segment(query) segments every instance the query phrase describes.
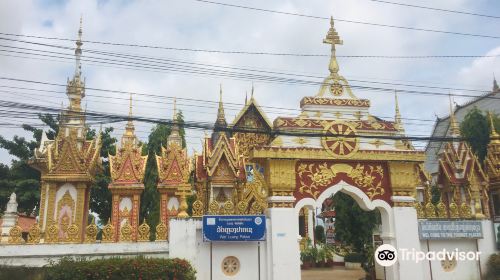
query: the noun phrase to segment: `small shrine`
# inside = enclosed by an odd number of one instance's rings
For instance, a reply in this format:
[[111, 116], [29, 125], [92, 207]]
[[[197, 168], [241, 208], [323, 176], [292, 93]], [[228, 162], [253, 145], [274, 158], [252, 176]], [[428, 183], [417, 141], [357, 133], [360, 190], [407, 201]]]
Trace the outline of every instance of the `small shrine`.
[[66, 94], [69, 100], [69, 106], [61, 111], [58, 134], [53, 140], [48, 139], [44, 132], [39, 146], [35, 151], [35, 156], [30, 165], [41, 172], [41, 189], [39, 217], [39, 225], [43, 234], [50, 228], [52, 235], [50, 239], [65, 242], [82, 242], [84, 238], [84, 230], [87, 225], [90, 189], [96, 173], [101, 167], [100, 151], [101, 145], [100, 132], [96, 139], [88, 139], [85, 121], [85, 113], [82, 109], [81, 104], [82, 100], [85, 96], [85, 84], [82, 78], [80, 58], [82, 53], [82, 28], [80, 19], [80, 27], [75, 51], [76, 63], [75, 73], [72, 79], [67, 81]]
[[174, 98], [174, 105], [171, 132], [167, 139], [165, 147], [161, 146], [161, 154], [156, 156], [156, 161], [158, 170], [159, 180], [157, 187], [160, 194], [160, 224], [168, 226], [169, 217], [187, 218], [188, 215], [186, 211], [188, 206], [186, 200], [187, 195], [191, 194], [191, 185], [189, 181], [191, 171], [190, 162], [180, 134], [180, 126], [176, 109], [176, 101]]
[[[445, 143], [443, 151], [438, 156], [438, 161], [439, 169], [437, 173], [431, 174], [430, 183], [426, 188], [420, 189], [418, 195], [420, 202], [417, 206], [419, 218], [438, 219], [448, 218], [455, 219], [484, 219], [490, 217], [488, 198], [488, 178], [481, 165], [477, 157], [465, 141], [455, 140], [454, 141]], [[451, 99], [450, 100], [450, 127], [451, 137], [458, 139], [460, 138], [460, 130], [453, 111]], [[432, 186], [436, 187], [439, 192], [439, 201], [434, 204], [432, 200]]]
[[140, 198], [144, 188], [143, 180], [148, 156], [142, 156], [142, 148], [135, 134], [135, 128], [132, 119], [132, 94], [130, 97], [129, 118], [125, 128], [125, 131], [121, 139], [120, 147], [117, 148], [116, 155], [109, 155], [110, 172], [112, 181], [108, 187], [112, 194], [112, 205], [111, 222], [114, 228], [114, 240], [117, 241], [121, 238], [121, 230], [125, 225], [130, 226], [132, 230], [130, 238], [134, 241], [137, 240], [137, 228], [139, 224]]
[[205, 136], [203, 143], [203, 150], [201, 155], [195, 155], [195, 172], [194, 177], [197, 196], [197, 200], [193, 206], [194, 215], [200, 216], [205, 213], [216, 214], [233, 213], [239, 197], [243, 190], [243, 185], [246, 180], [246, 175], [243, 158], [239, 153], [238, 147], [235, 138], [230, 136], [228, 125], [226, 121], [222, 99], [222, 88], [221, 86], [217, 117], [211, 137]]

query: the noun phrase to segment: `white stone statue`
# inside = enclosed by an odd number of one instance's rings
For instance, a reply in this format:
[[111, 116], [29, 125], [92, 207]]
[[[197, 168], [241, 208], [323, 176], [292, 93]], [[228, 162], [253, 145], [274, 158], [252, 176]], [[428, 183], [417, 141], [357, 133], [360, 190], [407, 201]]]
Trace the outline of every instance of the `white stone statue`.
[[14, 192], [10, 195], [10, 199], [8, 203], [7, 204], [6, 209], [6, 213], [17, 213], [17, 210], [18, 204], [16, 200], [16, 194]]
[[0, 229], [1, 231], [1, 236], [6, 237], [9, 235], [10, 228], [14, 226], [18, 217], [17, 209], [18, 205], [17, 201], [16, 200], [16, 194], [13, 192], [10, 196], [9, 202], [7, 203], [6, 210], [2, 218], [2, 225]]

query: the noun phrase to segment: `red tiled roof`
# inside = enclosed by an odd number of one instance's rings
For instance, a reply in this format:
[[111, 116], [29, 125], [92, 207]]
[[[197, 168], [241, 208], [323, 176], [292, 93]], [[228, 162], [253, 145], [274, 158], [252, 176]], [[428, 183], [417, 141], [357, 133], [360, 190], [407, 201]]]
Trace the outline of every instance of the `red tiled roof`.
[[[32, 225], [35, 224], [36, 220], [36, 218], [31, 216], [27, 216], [22, 214], [19, 214], [18, 219], [19, 226], [22, 228], [23, 232], [28, 232]], [[0, 219], [0, 226], [2, 225], [3, 221], [3, 219]]]

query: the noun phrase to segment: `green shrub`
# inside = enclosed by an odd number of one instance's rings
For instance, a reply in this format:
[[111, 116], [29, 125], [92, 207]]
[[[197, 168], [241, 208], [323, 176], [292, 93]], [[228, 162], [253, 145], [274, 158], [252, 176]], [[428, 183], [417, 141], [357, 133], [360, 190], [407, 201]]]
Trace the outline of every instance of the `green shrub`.
[[364, 263], [366, 260], [365, 256], [363, 254], [359, 253], [349, 253], [344, 257], [344, 261], [346, 262], [357, 263]]
[[12, 266], [0, 266], [0, 279], [13, 279], [11, 280], [20, 279], [43, 280], [45, 273], [44, 275], [45, 268], [37, 267]]
[[90, 260], [66, 258], [61, 259], [59, 262], [50, 264], [47, 268], [46, 273], [46, 279], [55, 280], [72, 280], [103, 279], [119, 280], [136, 279], [194, 280], [196, 272], [187, 260], [137, 257], [138, 258], [115, 258]]
[[500, 277], [500, 253], [496, 253], [498, 254], [492, 254], [489, 258], [487, 264], [487, 271], [485, 279], [492, 280], [498, 280]]
[[319, 243], [325, 243], [325, 231], [323, 226], [319, 225], [317, 225], [314, 230], [314, 234], [316, 242]]

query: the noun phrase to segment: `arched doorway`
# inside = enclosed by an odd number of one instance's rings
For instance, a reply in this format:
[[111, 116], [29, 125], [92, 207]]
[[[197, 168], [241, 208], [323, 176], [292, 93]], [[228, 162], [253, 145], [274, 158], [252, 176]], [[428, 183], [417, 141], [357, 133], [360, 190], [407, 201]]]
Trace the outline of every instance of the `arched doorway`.
[[[303, 217], [307, 222], [307, 235], [301, 232], [304, 227], [299, 224], [299, 232], [296, 233], [302, 237], [307, 236], [314, 244], [314, 233], [310, 231], [315, 227], [311, 227], [312, 219], [317, 213], [316, 209], [321, 209], [325, 201], [340, 192], [348, 195], [353, 198], [360, 208], [366, 211], [378, 210], [381, 219], [380, 236], [384, 243], [394, 245], [394, 229], [393, 208], [386, 201], [379, 199], [370, 200], [370, 198], [359, 188], [349, 184], [342, 180], [337, 183], [327, 188], [315, 199], [309, 197], [303, 198], [295, 202], [295, 211], [299, 221]], [[395, 272], [393, 267], [388, 267], [385, 273], [382, 274], [385, 279], [393, 279], [394, 274]], [[301, 249], [303, 249], [306, 245], [302, 238], [301, 241]], [[353, 277], [357, 277], [361, 272], [352, 272]], [[326, 274], [329, 271], [324, 271], [320, 273]]]

